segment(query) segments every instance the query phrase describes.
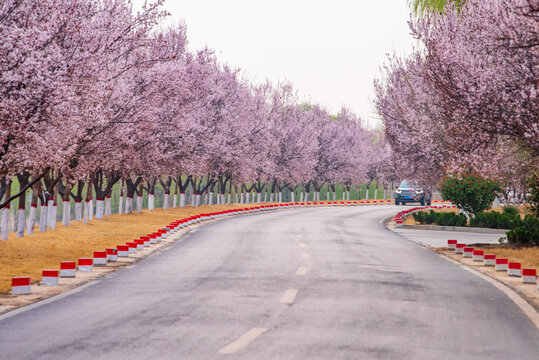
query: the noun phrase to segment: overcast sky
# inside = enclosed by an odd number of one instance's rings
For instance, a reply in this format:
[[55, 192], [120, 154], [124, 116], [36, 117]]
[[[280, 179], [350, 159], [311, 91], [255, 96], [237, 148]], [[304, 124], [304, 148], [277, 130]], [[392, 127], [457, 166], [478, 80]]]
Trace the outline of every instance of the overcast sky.
[[[301, 98], [325, 105], [332, 113], [338, 113], [344, 104], [373, 126], [378, 121], [371, 101], [374, 97], [372, 83], [388, 53], [410, 53], [414, 43], [408, 30], [409, 11], [406, 0], [385, 0], [381, 1], [339, 0], [325, 1], [309, 0], [166, 0], [165, 7], [171, 14], [167, 22], [178, 23], [182, 21], [186, 22], [189, 47], [194, 50], [207, 46], [215, 50], [220, 60], [243, 70], [244, 74], [255, 82], [261, 82], [268, 78], [274, 81], [287, 79], [294, 84]], [[134, 0], [135, 8], [144, 1]]]

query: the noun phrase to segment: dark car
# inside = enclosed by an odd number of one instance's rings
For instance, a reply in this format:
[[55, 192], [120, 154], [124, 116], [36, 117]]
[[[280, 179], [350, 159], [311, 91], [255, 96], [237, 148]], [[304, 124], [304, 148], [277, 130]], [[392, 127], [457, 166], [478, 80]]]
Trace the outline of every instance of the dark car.
[[423, 189], [419, 184], [405, 181], [403, 181], [398, 187], [395, 192], [395, 204], [397, 205], [409, 203], [420, 203], [422, 206], [431, 204], [431, 199], [430, 192]]

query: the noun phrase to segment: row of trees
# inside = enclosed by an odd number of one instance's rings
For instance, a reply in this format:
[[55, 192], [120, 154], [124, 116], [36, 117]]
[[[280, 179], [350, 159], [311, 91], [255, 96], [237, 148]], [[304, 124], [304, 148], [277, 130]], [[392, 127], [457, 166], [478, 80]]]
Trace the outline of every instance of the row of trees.
[[[420, 44], [419, 48], [407, 57], [392, 56], [382, 70], [383, 76], [375, 81], [376, 107], [385, 125], [387, 139], [391, 145], [398, 173], [404, 177], [425, 180], [435, 185], [444, 174], [455, 172], [478, 172], [522, 193], [526, 194], [526, 177], [538, 168], [539, 160], [538, 84], [539, 44], [539, 3], [535, 0], [469, 0], [465, 1], [448, 1], [443, 11], [419, 11], [419, 17], [409, 24], [413, 34]], [[446, 1], [411, 1], [416, 8], [435, 9]]]
[[[178, 188], [180, 206], [185, 206], [185, 192], [189, 187], [194, 195], [194, 205], [200, 205], [203, 194], [218, 189], [217, 203], [231, 202], [232, 188], [242, 196], [255, 190], [260, 202], [262, 190], [267, 186], [271, 187], [271, 200], [285, 188], [293, 191], [300, 185], [308, 192], [314, 188], [316, 199], [323, 184], [350, 186], [375, 177], [391, 178], [393, 174], [388, 170], [389, 148], [383, 136], [363, 128], [359, 118], [345, 109], [333, 117], [320, 105], [300, 103], [291, 84], [253, 84], [243, 79], [238, 70], [219, 63], [210, 48], [189, 53], [184, 25], [162, 30], [158, 25], [167, 14], [162, 10], [162, 0], [146, 5], [135, 15], [127, 0], [5, 0], [0, 6], [0, 125], [0, 205], [2, 212], [2, 237], [7, 238], [8, 207], [17, 200], [19, 208], [18, 235], [23, 236], [26, 228], [33, 232], [38, 205], [40, 230], [55, 226], [58, 196], [64, 201], [64, 225], [70, 225], [70, 198], [75, 201], [75, 220], [86, 221], [92, 217], [92, 200], [96, 201], [96, 219], [110, 213], [110, 202], [106, 201], [116, 183], [122, 183], [122, 212], [129, 213], [136, 207], [140, 211], [143, 191], [149, 195], [148, 209], [154, 208], [153, 196], [156, 186], [163, 186], [167, 208], [171, 189]], [[29, 223], [25, 219], [26, 193], [32, 196]], [[14, 178], [19, 182], [19, 191], [11, 191]]]

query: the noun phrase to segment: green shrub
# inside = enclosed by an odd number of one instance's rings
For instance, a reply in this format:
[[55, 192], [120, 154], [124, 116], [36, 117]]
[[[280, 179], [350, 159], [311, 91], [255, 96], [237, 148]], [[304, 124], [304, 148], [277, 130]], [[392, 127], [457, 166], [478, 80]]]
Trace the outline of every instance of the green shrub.
[[428, 212], [421, 211], [413, 213], [414, 219], [421, 224], [435, 224], [443, 226], [465, 226], [467, 221], [466, 216], [462, 214], [448, 213], [441, 213], [431, 210]]
[[460, 209], [473, 216], [481, 212], [489, 209], [496, 196], [496, 193], [501, 191], [501, 187], [498, 183], [482, 177], [476, 174], [462, 174], [458, 176], [450, 176], [445, 178], [442, 182], [440, 190], [444, 200], [449, 200]]
[[474, 218], [470, 219], [470, 226], [475, 227], [482, 227], [500, 229], [513, 229], [521, 225], [522, 221], [518, 213], [518, 209], [514, 208], [507, 208], [507, 211], [504, 207], [504, 211], [501, 213], [493, 211], [485, 212], [478, 213]]
[[506, 232], [508, 242], [512, 243], [516, 243], [534, 245], [539, 245], [539, 219], [533, 215], [527, 214], [521, 224], [513, 229]]

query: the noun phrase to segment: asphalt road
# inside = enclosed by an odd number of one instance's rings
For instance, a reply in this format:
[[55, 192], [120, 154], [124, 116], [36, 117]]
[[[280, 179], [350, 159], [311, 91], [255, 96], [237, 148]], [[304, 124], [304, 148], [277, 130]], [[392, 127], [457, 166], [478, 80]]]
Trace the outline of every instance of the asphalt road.
[[396, 212], [396, 207], [362, 207], [298, 209], [238, 217], [209, 224], [185, 236], [182, 241], [128, 268], [123, 269], [72, 295], [0, 321], [0, 359], [11, 359], [347, 359], [537, 359], [539, 352], [539, 333], [532, 323], [509, 298], [491, 284], [451, 263], [419, 245], [385, 229], [379, 220]]

